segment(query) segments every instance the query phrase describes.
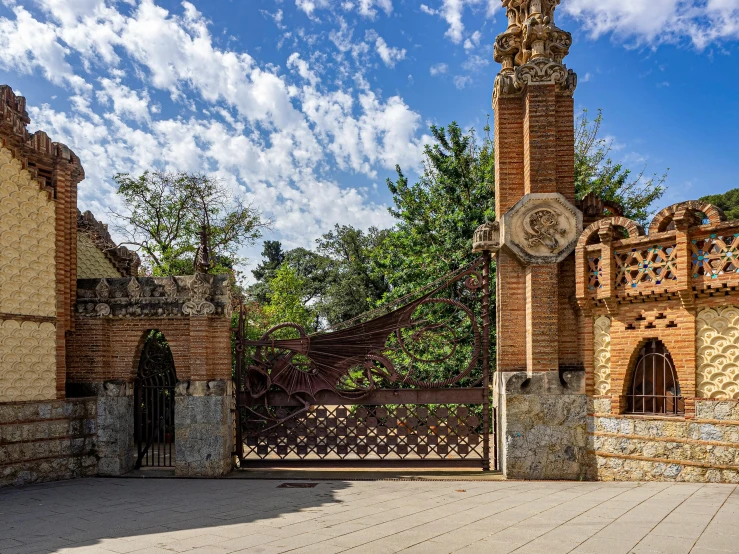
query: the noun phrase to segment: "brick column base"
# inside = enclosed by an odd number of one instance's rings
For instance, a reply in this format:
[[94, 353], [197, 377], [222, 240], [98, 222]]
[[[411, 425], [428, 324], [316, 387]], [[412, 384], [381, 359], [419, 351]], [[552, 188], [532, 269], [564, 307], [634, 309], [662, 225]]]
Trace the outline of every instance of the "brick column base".
[[568, 371], [563, 374], [566, 385], [561, 384], [558, 371], [529, 373], [525, 372], [498, 372], [496, 379], [498, 410], [499, 462], [502, 473], [509, 479], [560, 479], [573, 480], [589, 478], [592, 472], [587, 450], [587, 398], [585, 394], [585, 372]]
[[230, 472], [232, 468], [233, 436], [233, 425], [231, 413], [232, 391], [232, 382], [228, 380], [216, 380], [214, 381], [182, 381], [177, 383], [175, 391], [175, 475], [186, 477], [220, 477]]

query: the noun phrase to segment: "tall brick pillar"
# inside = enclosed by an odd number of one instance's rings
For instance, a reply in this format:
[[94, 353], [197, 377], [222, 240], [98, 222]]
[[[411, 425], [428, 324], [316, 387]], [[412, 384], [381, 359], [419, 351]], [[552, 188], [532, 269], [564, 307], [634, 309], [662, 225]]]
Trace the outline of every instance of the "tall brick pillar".
[[572, 95], [576, 86], [576, 75], [562, 64], [572, 42], [571, 35], [554, 26], [554, 12], [559, 0], [502, 0], [507, 12], [508, 28], [496, 38], [494, 58], [503, 65], [495, 81], [493, 99], [495, 134], [496, 208], [502, 241], [497, 257], [497, 368], [496, 389], [502, 471], [510, 478], [547, 479], [578, 478], [586, 474], [586, 401], [575, 302], [574, 246], [582, 229], [582, 214], [574, 205], [574, 120]]

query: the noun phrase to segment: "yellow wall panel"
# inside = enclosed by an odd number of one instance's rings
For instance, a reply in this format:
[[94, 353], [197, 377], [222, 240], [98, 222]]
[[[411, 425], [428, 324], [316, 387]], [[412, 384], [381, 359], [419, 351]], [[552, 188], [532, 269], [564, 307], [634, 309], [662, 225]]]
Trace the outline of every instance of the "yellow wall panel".
[[0, 402], [55, 399], [56, 395], [56, 332], [55, 325], [47, 322], [41, 323], [27, 321], [5, 320], [0, 319]]
[[56, 329], [53, 323], [14, 319], [9, 314], [52, 318], [56, 316], [55, 257], [55, 203], [13, 156], [9, 150], [0, 147], [0, 315], [0, 357], [0, 402], [53, 399], [56, 395]]
[[0, 313], [54, 317], [56, 313], [55, 272], [55, 206], [47, 192], [39, 189], [39, 185], [12, 155], [9, 150], [0, 147]]
[[739, 399], [739, 306], [725, 306], [723, 307], [702, 309], [698, 314], [696, 327], [697, 331], [696, 345], [697, 351], [697, 396], [705, 398], [722, 398]]
[[610, 336], [610, 330], [611, 322], [609, 317], [601, 316], [596, 319], [594, 326], [594, 389], [596, 395], [610, 395], [611, 389], [610, 370], [611, 366], [610, 362], [611, 358], [610, 349], [611, 345]]
[[95, 245], [87, 233], [77, 233], [77, 276], [79, 279], [98, 278], [121, 278], [121, 274], [104, 254]]

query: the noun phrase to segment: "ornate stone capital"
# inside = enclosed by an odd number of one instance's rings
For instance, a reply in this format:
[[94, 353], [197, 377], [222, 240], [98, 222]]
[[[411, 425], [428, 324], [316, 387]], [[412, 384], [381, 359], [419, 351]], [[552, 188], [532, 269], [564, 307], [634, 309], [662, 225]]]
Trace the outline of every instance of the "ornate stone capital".
[[501, 0], [507, 11], [509, 27], [496, 38], [494, 49], [494, 59], [503, 65], [494, 86], [494, 97], [519, 94], [529, 85], [554, 84], [558, 85], [558, 91], [567, 94], [572, 94], [577, 84], [576, 75], [561, 63], [568, 53], [573, 40], [571, 34], [558, 28], [554, 23], [554, 11], [560, 0]]
[[510, 250], [525, 264], [547, 264], [560, 262], [572, 252], [582, 231], [582, 213], [559, 193], [531, 193], [526, 195], [503, 216], [503, 244]]
[[473, 237], [473, 253], [488, 251], [495, 253], [500, 249], [500, 237], [499, 222], [495, 221], [496, 222], [487, 222], [479, 226], [476, 230]]

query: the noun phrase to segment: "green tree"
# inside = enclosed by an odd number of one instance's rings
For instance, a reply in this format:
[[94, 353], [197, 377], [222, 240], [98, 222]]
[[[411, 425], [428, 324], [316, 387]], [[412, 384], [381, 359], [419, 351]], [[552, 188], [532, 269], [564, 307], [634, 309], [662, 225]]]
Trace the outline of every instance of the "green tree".
[[330, 262], [324, 274], [328, 279], [328, 284], [322, 292], [319, 308], [321, 316], [330, 325], [345, 321], [372, 308], [390, 289], [386, 276], [374, 261], [373, 254], [388, 233], [373, 227], [364, 232], [351, 226], [337, 224], [334, 228], [317, 240], [318, 252], [326, 257]]
[[483, 138], [479, 142], [473, 129], [465, 133], [454, 121], [447, 128], [432, 126], [431, 131], [436, 143], [426, 146], [423, 171], [416, 184], [410, 184], [400, 167], [396, 165], [397, 177], [395, 181], [388, 179], [387, 185], [393, 197], [393, 206], [388, 210], [399, 221], [393, 230], [387, 233], [375, 255], [376, 262], [385, 275], [391, 287], [389, 298], [401, 296], [451, 271], [465, 266], [473, 260], [472, 241], [474, 229], [487, 219], [494, 220], [494, 149], [489, 127], [485, 126]]
[[262, 261], [252, 272], [256, 282], [247, 288], [247, 293], [252, 300], [262, 304], [266, 304], [268, 300], [269, 290], [269, 281], [273, 278], [276, 271], [285, 259], [285, 254], [283, 250], [280, 241], [269, 241], [264, 241], [262, 255]]
[[656, 174], [649, 178], [645, 178], [645, 169], [633, 176], [631, 170], [626, 168], [620, 163], [614, 162], [611, 157], [612, 141], [599, 135], [603, 119], [601, 109], [593, 120], [589, 120], [587, 110], [583, 110], [575, 125], [575, 181], [576, 197], [580, 199], [591, 192], [604, 200], [616, 202], [622, 206], [626, 217], [645, 223], [652, 211], [651, 207], [665, 192], [666, 173], [660, 176]]
[[710, 195], [701, 197], [700, 201], [710, 203], [715, 205], [723, 210], [728, 220], [739, 219], [739, 187], [728, 191], [722, 194]]
[[204, 229], [213, 263], [212, 273], [230, 273], [235, 276], [237, 264], [244, 261], [236, 255], [240, 247], [251, 243], [259, 237], [263, 228], [268, 225], [257, 210], [217, 180], [206, 175], [175, 172], [148, 171], [137, 177], [126, 174], [117, 174], [114, 178], [120, 195], [127, 209], [126, 213], [111, 211], [117, 221], [116, 230], [126, 238], [123, 244], [133, 245], [139, 249], [150, 272], [156, 276], [194, 273], [193, 258], [200, 241], [200, 233]]
[[273, 277], [269, 282], [269, 301], [264, 310], [270, 326], [285, 322], [292, 322], [301, 325], [309, 332], [315, 329], [316, 317], [314, 311], [305, 304], [305, 292], [308, 284], [305, 278], [299, 276], [295, 270], [286, 264], [282, 264], [275, 272]]

